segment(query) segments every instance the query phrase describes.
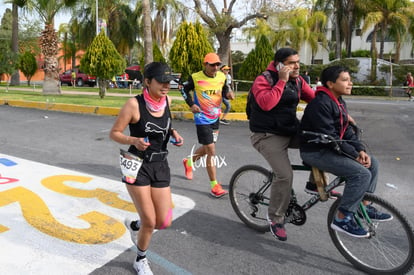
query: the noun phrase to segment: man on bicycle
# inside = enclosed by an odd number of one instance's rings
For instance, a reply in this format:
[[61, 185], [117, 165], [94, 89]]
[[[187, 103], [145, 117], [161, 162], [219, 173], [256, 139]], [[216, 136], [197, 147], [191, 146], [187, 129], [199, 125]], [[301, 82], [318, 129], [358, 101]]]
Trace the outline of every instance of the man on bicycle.
[[275, 52], [274, 60], [270, 62], [265, 72], [257, 77], [252, 85], [249, 103], [249, 127], [251, 131], [251, 142], [253, 146], [267, 161], [275, 174], [272, 182], [268, 215], [272, 235], [282, 241], [287, 241], [287, 236], [284, 225], [285, 221], [285, 214], [289, 204], [293, 179], [293, 173], [288, 154], [288, 148], [299, 148], [299, 122], [296, 116], [297, 105], [301, 99], [309, 103], [314, 97], [314, 91], [300, 75], [300, 59], [297, 51], [291, 48], [281, 48]]
[[[323, 171], [346, 178], [346, 183], [340, 203], [338, 213], [331, 225], [332, 229], [343, 232], [354, 237], [366, 237], [370, 235], [354, 221], [354, 216], [365, 192], [373, 193], [376, 187], [378, 174], [378, 161], [374, 157], [367, 154], [365, 147], [350, 124], [346, 102], [342, 99], [342, 95], [350, 95], [352, 88], [351, 78], [348, 70], [340, 66], [332, 66], [324, 69], [321, 75], [322, 86], [317, 88], [315, 99], [308, 104], [304, 112], [301, 123], [301, 129], [328, 135], [339, 141], [336, 146], [335, 142], [326, 144], [308, 142], [316, 137], [308, 134], [302, 135], [300, 151], [301, 157], [304, 162]], [[391, 220], [392, 216], [386, 213], [382, 213], [368, 203], [364, 202], [369, 217], [374, 220], [383, 221]]]

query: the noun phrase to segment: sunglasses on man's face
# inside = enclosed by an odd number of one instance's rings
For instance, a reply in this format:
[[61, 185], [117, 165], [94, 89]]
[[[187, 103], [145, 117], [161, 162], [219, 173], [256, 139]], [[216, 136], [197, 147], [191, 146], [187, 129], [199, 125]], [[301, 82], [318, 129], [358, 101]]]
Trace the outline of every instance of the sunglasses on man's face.
[[213, 67], [217, 67], [221, 65], [221, 63], [216, 63], [212, 64], [208, 63], [209, 66]]

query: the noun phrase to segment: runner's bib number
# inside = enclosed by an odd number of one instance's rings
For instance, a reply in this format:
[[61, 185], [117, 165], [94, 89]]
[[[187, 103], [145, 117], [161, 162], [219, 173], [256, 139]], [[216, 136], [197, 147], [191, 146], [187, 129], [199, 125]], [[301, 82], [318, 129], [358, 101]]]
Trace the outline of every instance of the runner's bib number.
[[122, 179], [126, 182], [131, 184], [135, 182], [140, 168], [142, 165], [143, 160], [137, 156], [133, 154], [122, 149], [120, 149], [120, 164], [122, 175]]

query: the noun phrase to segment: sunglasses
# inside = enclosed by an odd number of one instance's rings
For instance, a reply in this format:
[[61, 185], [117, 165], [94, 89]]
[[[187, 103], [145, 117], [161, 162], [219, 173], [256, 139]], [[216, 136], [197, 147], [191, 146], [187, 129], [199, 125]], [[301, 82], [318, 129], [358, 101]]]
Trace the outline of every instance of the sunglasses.
[[208, 63], [209, 66], [214, 67], [221, 66], [221, 63], [214, 63], [212, 64]]

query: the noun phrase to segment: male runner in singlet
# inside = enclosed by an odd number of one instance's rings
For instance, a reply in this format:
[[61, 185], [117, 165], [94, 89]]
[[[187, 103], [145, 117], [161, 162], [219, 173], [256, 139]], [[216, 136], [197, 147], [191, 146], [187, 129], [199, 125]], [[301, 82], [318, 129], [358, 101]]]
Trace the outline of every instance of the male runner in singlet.
[[[227, 88], [226, 81], [226, 77], [219, 69], [221, 61], [218, 55], [214, 53], [208, 53], [204, 58], [203, 64], [205, 69], [191, 75], [188, 81], [183, 87], [181, 91], [184, 98], [194, 115], [194, 120], [196, 125], [198, 141], [201, 145], [194, 154], [183, 160], [187, 179], [192, 179], [193, 175], [192, 167], [194, 162], [205, 155], [207, 155], [206, 166], [210, 181], [211, 190], [210, 194], [214, 197], [218, 198], [228, 194], [218, 182], [216, 176], [216, 168], [213, 161], [215, 154], [215, 142], [217, 141], [219, 130], [219, 120], [221, 113], [221, 109], [222, 97], [224, 96], [228, 99], [234, 99], [234, 93]], [[190, 94], [193, 90], [193, 96]]]

